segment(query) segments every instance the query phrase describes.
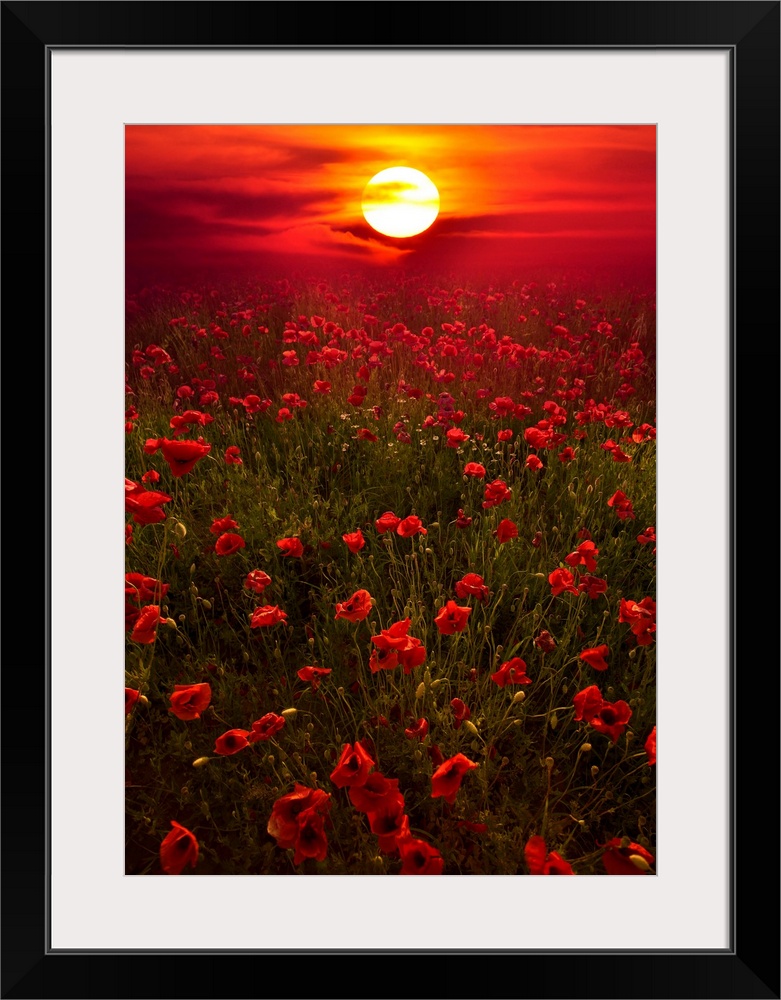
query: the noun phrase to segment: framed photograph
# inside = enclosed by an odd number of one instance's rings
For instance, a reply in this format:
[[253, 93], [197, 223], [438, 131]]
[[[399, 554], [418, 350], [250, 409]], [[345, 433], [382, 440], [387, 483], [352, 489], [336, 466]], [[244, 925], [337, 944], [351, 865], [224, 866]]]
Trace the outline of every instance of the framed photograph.
[[[779, 3], [513, 4], [497, 37], [480, 18], [468, 41], [433, 45], [441, 10], [421, 3], [416, 37], [384, 37], [357, 47], [298, 41], [280, 4], [272, 36], [261, 4], [2, 4], [6, 344], [14, 366], [45, 372], [45, 670], [23, 658], [6, 666], [6, 735], [28, 766], [6, 757], [3, 997], [217, 995], [230, 957], [233, 996], [255, 990], [258, 972], [324, 956], [435, 957], [442, 971], [415, 965], [416, 991], [434, 996], [779, 997], [777, 884], [760, 915], [745, 896], [779, 847], [765, 802], [777, 800], [778, 672], [750, 680], [754, 623], [738, 583], [767, 579], [767, 561], [737, 528], [737, 485], [763, 466], [778, 373]], [[477, 957], [522, 960], [524, 986], [487, 987]], [[399, 791], [400, 809], [362, 807], [360, 789], [370, 770]], [[23, 705], [46, 705], [45, 741], [33, 744]], [[20, 549], [17, 572], [40, 592], [40, 568]], [[365, 995], [367, 986], [341, 974], [335, 996]], [[738, 375], [764, 373], [738, 410]], [[419, 450], [417, 481], [403, 484], [407, 447]], [[472, 524], [491, 544], [469, 562]], [[434, 874], [417, 893], [396, 874]], [[529, 381], [505, 380], [507, 353]], [[126, 724], [118, 711], [119, 672], [125, 672]], [[514, 733], [486, 739], [518, 711]], [[337, 37], [351, 7], [334, 5]], [[551, 688], [543, 699], [534, 688], [535, 668]], [[506, 618], [498, 597], [518, 586]], [[736, 419], [751, 412], [753, 436]]]

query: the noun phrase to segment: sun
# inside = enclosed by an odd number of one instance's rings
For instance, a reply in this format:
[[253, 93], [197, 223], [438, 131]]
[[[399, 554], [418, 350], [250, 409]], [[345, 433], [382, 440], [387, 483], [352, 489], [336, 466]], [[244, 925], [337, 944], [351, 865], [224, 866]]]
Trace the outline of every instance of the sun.
[[362, 209], [364, 217], [372, 228], [384, 235], [394, 237], [412, 237], [428, 229], [437, 217], [440, 206], [439, 192], [430, 178], [420, 171], [409, 167], [395, 166], [382, 170], [369, 180], [362, 195]]

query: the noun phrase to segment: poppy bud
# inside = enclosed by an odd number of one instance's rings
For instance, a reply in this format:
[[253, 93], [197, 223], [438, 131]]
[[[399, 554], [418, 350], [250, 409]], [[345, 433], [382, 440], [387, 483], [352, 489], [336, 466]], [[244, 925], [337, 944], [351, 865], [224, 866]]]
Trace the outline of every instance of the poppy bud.
[[581, 753], [587, 753], [591, 751], [593, 746], [589, 743], [585, 743], [581, 745], [580, 750]]
[[138, 699], [138, 703], [145, 705], [149, 705], [149, 701], [146, 696], [142, 694], [143, 695], [140, 695]]
[[182, 539], [186, 538], [187, 530], [185, 525], [177, 521], [174, 527], [175, 533]]
[[592, 778], [596, 778], [596, 777], [599, 772], [599, 767], [595, 765], [594, 765], [590, 768]]
[[421, 682], [418, 686], [416, 690], [415, 696], [416, 700], [422, 699], [425, 694], [426, 686], [425, 682]]
[[297, 713], [297, 709], [293, 707], [286, 709], [281, 712], [282, 717], [286, 718], [293, 718]]
[[176, 629], [178, 627], [176, 622], [174, 619], [170, 618], [166, 618], [165, 620], [165, 624], [172, 628]]
[[511, 704], [515, 704], [520, 703], [525, 700], [526, 695], [524, 691], [517, 691], [512, 700]]
[[203, 607], [207, 610], [211, 610], [212, 606], [211, 602], [207, 599], [203, 599], [202, 602]]
[[557, 713], [553, 713], [550, 717], [549, 722], [551, 729], [556, 730], [558, 723]]
[[442, 679], [436, 679], [438, 680], [434, 680], [431, 684], [431, 689], [435, 689], [441, 685], [442, 681]]
[[646, 860], [642, 856], [635, 854], [630, 854], [629, 859], [636, 868], [645, 873], [651, 872], [652, 870]]
[[248, 663], [250, 659], [248, 652], [245, 649], [242, 653], [242, 659], [244, 663]]
[[196, 568], [195, 563], [191, 564], [190, 569], [189, 571], [191, 576], [195, 574]]
[[199, 592], [198, 593], [198, 588], [194, 585], [196, 584], [191, 584], [190, 591], [193, 596], [197, 597]]
[[427, 668], [424, 673], [424, 683], [427, 685], [431, 685], [432, 681], [432, 678], [429, 670]]
[[194, 760], [192, 766], [195, 767], [200, 767], [204, 766], [208, 763], [211, 758], [206, 756]]
[[552, 757], [546, 757], [544, 763], [546, 768], [550, 771], [554, 765], [554, 761]]
[[467, 720], [463, 720], [462, 725], [471, 733], [476, 736], [479, 736], [479, 731], [475, 725], [471, 721]]
[[269, 756], [265, 759], [269, 764], [273, 766], [275, 763], [275, 759], [274, 755], [267, 755]]

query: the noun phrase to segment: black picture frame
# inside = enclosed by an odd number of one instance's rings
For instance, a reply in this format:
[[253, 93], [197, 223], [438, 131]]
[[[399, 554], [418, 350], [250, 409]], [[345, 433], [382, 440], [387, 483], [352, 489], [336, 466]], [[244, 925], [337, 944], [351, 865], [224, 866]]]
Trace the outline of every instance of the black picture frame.
[[[42, 586], [49, 562], [50, 398], [47, 229], [47, 57], [53, 47], [182, 47], [249, 46], [330, 48], [301, 4], [210, 3], [2, 3], [3, 327], [8, 371], [34, 371], [35, 402], [12, 403], [5, 424], [9, 479], [32, 506], [36, 495], [44, 501], [40, 519], [6, 539], [6, 566], [12, 566], [6, 602], [8, 651], [4, 666], [2, 998], [250, 996], [283, 988], [286, 996], [596, 997], [750, 1000], [779, 997], [778, 800], [779, 690], [777, 639], [758, 610], [777, 589], [778, 570], [760, 532], [778, 537], [777, 518], [767, 519], [767, 471], [778, 463], [767, 451], [778, 427], [779, 315], [779, 110], [781, 2], [588, 3], [416, 4], [411, 19], [394, 18], [390, 3], [327, 5], [330, 36], [343, 46], [360, 11], [361, 47], [716, 47], [731, 51], [733, 175], [730, 435], [731, 692], [732, 946], [723, 952], [611, 952], [608, 926], [604, 952], [437, 952], [367, 951], [331, 950], [271, 954], [218, 952], [52, 953], [47, 946], [47, 847], [49, 728], [40, 726], [48, 700], [49, 634], [41, 638], [40, 619], [56, 596]], [[693, 773], [707, 765], [707, 733], [698, 759], [680, 763]], [[44, 430], [30, 443], [35, 410]], [[359, 959], [384, 956], [371, 973]], [[697, 864], [697, 844], [681, 845]], [[693, 569], [692, 587], [707, 586]], [[28, 474], [43, 471], [31, 489]], [[8, 523], [20, 516], [14, 502]], [[519, 911], [519, 946], [525, 916]]]

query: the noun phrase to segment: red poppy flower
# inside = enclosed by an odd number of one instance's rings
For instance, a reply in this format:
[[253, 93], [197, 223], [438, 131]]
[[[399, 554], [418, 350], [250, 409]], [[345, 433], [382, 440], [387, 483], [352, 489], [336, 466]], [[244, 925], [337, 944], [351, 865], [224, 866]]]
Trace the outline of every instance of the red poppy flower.
[[459, 698], [453, 698], [450, 704], [453, 712], [454, 724], [454, 729], [459, 730], [463, 721], [470, 719], [471, 712], [467, 705]]
[[656, 764], [657, 743], [656, 726], [655, 724], [645, 743], [644, 748], [648, 756], [648, 766]]
[[441, 634], [448, 635], [463, 631], [466, 627], [472, 608], [459, 606], [450, 599], [433, 620]]
[[607, 581], [584, 573], [580, 578], [578, 582], [578, 590], [587, 594], [590, 599], [595, 599], [607, 591], [608, 587]]
[[299, 866], [307, 857], [321, 862], [326, 859], [328, 845], [324, 830], [324, 817], [317, 808], [309, 808], [298, 815], [298, 831], [295, 843], [295, 851], [293, 863]]
[[429, 723], [425, 718], [421, 718], [409, 727], [405, 729], [405, 736], [409, 739], [418, 739], [422, 741], [429, 732]]
[[464, 474], [476, 478], [484, 478], [486, 474], [486, 469], [482, 464], [474, 462], [468, 462], [464, 468]]
[[526, 467], [533, 471], [538, 471], [545, 467], [544, 466], [543, 462], [535, 455], [530, 454], [527, 458], [525, 462]]
[[169, 584], [162, 583], [156, 579], [139, 573], [126, 573], [125, 578], [125, 598], [138, 603], [154, 600], [159, 600], [169, 591]]
[[324, 668], [312, 665], [300, 668], [297, 672], [297, 676], [302, 680], [311, 683], [313, 692], [318, 688], [322, 678], [328, 675], [332, 672], [332, 668]]
[[379, 533], [383, 533], [396, 531], [397, 527], [401, 523], [401, 519], [392, 512], [388, 511], [383, 514], [380, 518], [375, 521], [375, 527]]
[[639, 875], [652, 874], [651, 866], [656, 862], [654, 858], [644, 847], [626, 838], [614, 838], [606, 843], [602, 859], [605, 869], [609, 875]]
[[270, 585], [272, 581], [271, 577], [263, 571], [256, 569], [249, 572], [245, 579], [244, 586], [258, 594], [262, 593]]
[[292, 792], [282, 796], [275, 801], [267, 826], [267, 832], [277, 840], [277, 845], [281, 848], [292, 848], [298, 839], [301, 821], [306, 822], [305, 812], [315, 812], [322, 815], [330, 810], [330, 794], [318, 789], [312, 789], [296, 782]]
[[592, 727], [609, 737], [615, 744], [624, 731], [633, 712], [629, 705], [623, 699], [613, 703], [603, 702], [602, 706], [599, 711], [590, 721]]
[[596, 568], [596, 556], [600, 553], [593, 541], [588, 540], [581, 543], [575, 551], [566, 556], [564, 560], [566, 564], [575, 567], [580, 565], [584, 565], [589, 573], [593, 572]]
[[250, 745], [247, 738], [250, 734], [249, 731], [241, 729], [231, 729], [216, 739], [214, 749], [216, 754], [225, 755], [230, 755], [234, 754]]
[[468, 527], [472, 524], [472, 518], [465, 516], [463, 509], [459, 509], [455, 523], [459, 529], [464, 529]]
[[499, 543], [503, 544], [517, 537], [519, 533], [516, 525], [511, 519], [503, 519], [499, 524], [497, 528], [493, 533], [496, 537]]
[[271, 626], [276, 624], [283, 623], [287, 620], [287, 613], [281, 610], [278, 606], [267, 605], [255, 609], [252, 615], [250, 625], [251, 628]]
[[475, 573], [467, 573], [464, 577], [455, 584], [455, 593], [458, 598], [463, 599], [469, 595], [476, 596], [482, 603], [487, 603], [489, 599], [489, 590], [484, 584], [483, 578]]
[[597, 647], [584, 650], [580, 655], [580, 659], [582, 660], [598, 671], [603, 671], [608, 669], [608, 664], [606, 658], [609, 654], [609, 647], [604, 644]]
[[361, 621], [366, 619], [370, 613], [372, 608], [372, 601], [371, 594], [366, 590], [357, 590], [346, 602], [336, 604], [336, 612], [335, 619], [344, 619], [354, 623]]
[[152, 644], [155, 640], [157, 627], [159, 623], [165, 620], [159, 614], [160, 609], [158, 605], [147, 605], [141, 609], [138, 617], [135, 622], [131, 636], [132, 641], [144, 644]]
[[239, 447], [234, 445], [235, 446], [230, 446], [226, 449], [224, 457], [226, 464], [235, 465], [242, 465], [243, 461], [240, 455], [240, 451]]
[[499, 687], [504, 687], [510, 684], [529, 684], [533, 682], [526, 674], [527, 665], [524, 660], [518, 657], [515, 657], [510, 660], [503, 663], [498, 671], [490, 675], [492, 679]]
[[163, 504], [171, 501], [171, 497], [159, 491], [147, 491], [133, 481], [125, 479], [125, 511], [133, 514], [133, 522], [143, 525], [158, 523], [166, 519], [166, 515], [162, 508]]
[[172, 829], [160, 844], [160, 855], [161, 867], [166, 875], [179, 875], [188, 864], [194, 869], [198, 858], [199, 848], [198, 841], [193, 833], [185, 827], [175, 821], [171, 821]]
[[365, 540], [360, 529], [359, 529], [354, 532], [345, 534], [341, 537], [351, 552], [355, 554], [365, 546]]
[[497, 442], [503, 442], [511, 440], [513, 436], [513, 431], [510, 429], [504, 429], [497, 432]]
[[247, 739], [251, 743], [268, 740], [277, 733], [285, 726], [286, 722], [285, 717], [272, 713], [268, 713], [259, 719], [252, 723], [252, 730]]
[[149, 470], [142, 475], [141, 480], [144, 483], [154, 483], [160, 481], [160, 473], [155, 470]]
[[378, 436], [366, 428], [362, 428], [357, 431], [357, 435], [356, 435], [359, 440], [366, 440], [370, 442], [378, 442]]
[[[201, 439], [197, 441], [169, 440], [165, 438], [157, 439], [157, 447], [150, 452], [145, 446], [145, 451], [152, 454], [158, 448], [162, 451], [163, 457], [168, 464], [174, 478], [179, 478], [190, 472], [198, 461], [207, 455], [211, 449], [211, 445], [207, 444]], [[147, 442], [148, 447], [151, 442]]]
[[381, 808], [368, 814], [371, 832], [378, 836], [378, 848], [382, 853], [391, 854], [397, 854], [397, 841], [399, 837], [405, 837], [409, 835], [409, 820], [405, 813], [404, 800], [400, 798], [389, 802]]
[[568, 462], [573, 461], [576, 456], [575, 451], [570, 445], [562, 450], [558, 455], [559, 460], [562, 462]]
[[221, 557], [233, 554], [242, 548], [246, 547], [244, 539], [240, 535], [233, 533], [223, 533], [217, 540], [215, 544], [215, 551], [216, 555]]
[[282, 555], [286, 557], [292, 557], [297, 558], [303, 556], [303, 545], [299, 538], [294, 537], [280, 539], [276, 543], [277, 547], [282, 551]]
[[416, 533], [427, 534], [427, 529], [422, 524], [420, 518], [415, 515], [410, 515], [399, 522], [395, 530], [397, 534], [404, 538], [410, 537]]
[[402, 861], [402, 865], [399, 875], [441, 875], [444, 867], [444, 862], [438, 850], [426, 842], [422, 840], [409, 836], [407, 837], [399, 837], [396, 842]]
[[511, 499], [511, 491], [503, 480], [496, 480], [491, 483], [486, 485], [484, 493], [485, 498], [482, 504], [483, 508], [487, 509], [508, 501]]
[[342, 753], [335, 769], [331, 772], [330, 779], [339, 788], [364, 785], [369, 773], [375, 762], [359, 741], [352, 745], [344, 743]]
[[573, 574], [566, 570], [560, 568], [555, 570], [549, 575], [548, 580], [551, 586], [551, 596], [557, 596], [564, 592], [570, 592], [577, 595], [580, 591], [573, 585], [574, 579]]
[[626, 495], [622, 491], [618, 490], [607, 501], [607, 505], [615, 510], [616, 515], [622, 520], [631, 519], [635, 519], [632, 503]]
[[470, 760], [462, 754], [458, 753], [442, 763], [432, 775], [432, 798], [444, 797], [445, 801], [452, 805], [459, 789], [464, 775], [470, 770], [478, 768], [478, 764]]
[[542, 630], [534, 640], [534, 644], [544, 653], [552, 653], [556, 646], [555, 640], [547, 630]]
[[574, 696], [573, 701], [576, 710], [574, 717], [574, 721], [581, 721], [590, 722], [601, 708], [603, 703], [603, 698], [597, 685], [591, 685]]
[[140, 698], [140, 691], [125, 687], [125, 714], [130, 714]]
[[548, 853], [545, 841], [541, 836], [533, 836], [528, 841], [524, 849], [524, 854], [530, 875], [574, 875], [572, 868], [555, 850]]
[[651, 543], [656, 544], [657, 541], [655, 531], [656, 530], [654, 526], [650, 526], [637, 536], [637, 542], [642, 545], [646, 545]]
[[361, 812], [368, 814], [390, 807], [392, 803], [400, 800], [403, 806], [403, 796], [398, 790], [399, 780], [387, 778], [379, 772], [373, 772], [368, 775], [364, 784], [359, 786], [348, 786], [348, 794], [354, 807]]
[[650, 645], [653, 640], [656, 629], [656, 604], [651, 597], [646, 597], [638, 603], [621, 598], [619, 610], [619, 623], [630, 623], [632, 633], [634, 634], [638, 645]]
[[211, 689], [209, 683], [201, 683], [189, 685], [175, 685], [173, 694], [169, 695], [172, 707], [168, 710], [181, 720], [188, 721], [200, 718], [201, 714], [209, 706], [211, 699]]
[[469, 435], [465, 434], [459, 427], [452, 427], [446, 431], [446, 446], [452, 448], [457, 448], [462, 444], [469, 440]]
[[213, 521], [210, 527], [210, 532], [216, 535], [220, 535], [240, 526], [238, 524], [234, 519], [229, 516], [227, 516]]

